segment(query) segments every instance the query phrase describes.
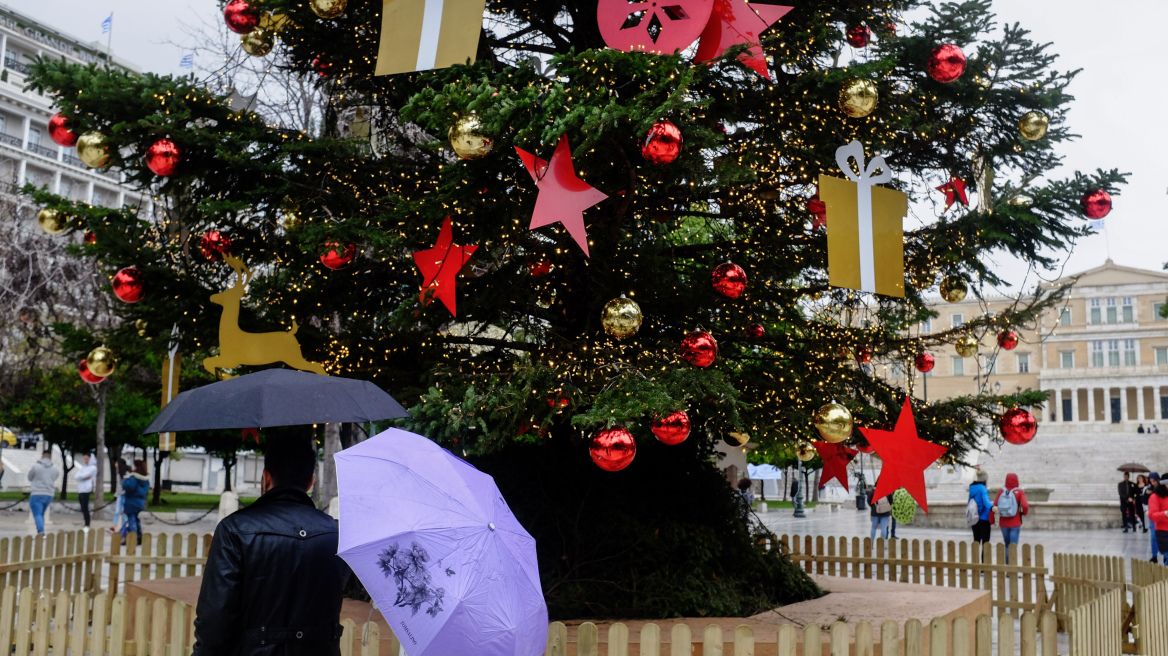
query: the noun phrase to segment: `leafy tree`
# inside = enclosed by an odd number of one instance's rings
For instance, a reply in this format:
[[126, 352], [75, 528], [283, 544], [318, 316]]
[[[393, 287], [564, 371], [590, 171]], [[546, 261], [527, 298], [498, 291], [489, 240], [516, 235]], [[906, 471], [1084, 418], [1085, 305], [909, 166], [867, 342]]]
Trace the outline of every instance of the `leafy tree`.
[[[987, 0], [927, 5], [910, 0], [808, 0], [786, 16], [763, 38], [771, 82], [742, 67], [737, 46], [713, 63], [604, 49], [593, 4], [543, 0], [491, 0], [476, 63], [414, 74], [373, 77], [382, 3], [354, 0], [336, 20], [320, 20], [299, 0], [266, 0], [263, 7], [289, 17], [279, 46], [283, 72], [312, 80], [326, 101], [320, 135], [283, 129], [259, 114], [235, 111], [198, 81], [39, 60], [29, 79], [30, 88], [52, 95], [79, 131], [98, 130], [108, 138], [113, 167], [159, 199], [153, 208], [94, 209], [30, 188], [34, 200], [68, 213], [73, 230], [91, 230], [97, 239], [79, 249], [109, 273], [136, 265], [150, 283], [144, 302], [116, 305], [124, 336], [139, 319], [157, 341], [176, 327], [183, 352], [214, 352], [222, 310], [208, 299], [238, 279], [228, 266], [199, 254], [201, 236], [218, 230], [256, 274], [243, 301], [238, 327], [255, 332], [295, 330], [304, 353], [333, 372], [373, 380], [413, 406], [414, 419], [403, 423], [469, 456], [494, 475], [538, 542], [545, 590], [556, 615], [650, 616], [678, 612], [749, 614], [814, 590], [782, 557], [761, 554], [711, 462], [711, 442], [732, 430], [748, 432], [765, 452], [812, 437], [812, 412], [833, 397], [848, 405], [859, 426], [891, 426], [908, 391], [840, 356], [867, 347], [880, 359], [906, 361], [920, 351], [1035, 321], [1060, 295], [1037, 290], [1003, 313], [973, 318], [960, 330], [917, 335], [911, 329], [930, 314], [923, 299], [942, 276], [968, 281], [977, 295], [1001, 283], [987, 255], [1015, 256], [1047, 270], [1086, 228], [1079, 216], [1079, 196], [1094, 188], [1116, 193], [1125, 176], [1115, 171], [1045, 179], [1059, 160], [1055, 147], [1073, 136], [1064, 122], [1073, 72], [1054, 70], [1054, 56], [1019, 26], [996, 26]], [[921, 214], [931, 189], [958, 176], [977, 188], [983, 202], [944, 213], [905, 233], [906, 298], [876, 296], [828, 286], [826, 240], [806, 208], [820, 173], [839, 175], [835, 148], [855, 139], [884, 156]], [[577, 173], [609, 198], [586, 212], [590, 257], [560, 228], [527, 230], [537, 191], [512, 146], [547, 156], [567, 133]], [[915, 413], [922, 435], [949, 448], [948, 462], [963, 461], [1006, 405], [1041, 405], [1046, 396], [1036, 390], [1001, 396], [983, 393], [921, 406]], [[458, 283], [458, 316], [420, 298], [412, 253], [430, 248], [448, 215], [458, 244], [479, 245]], [[612, 475], [593, 469], [585, 450], [594, 431], [620, 423], [636, 435], [642, 452], [627, 470]], [[686, 144], [679, 160], [659, 167], [636, 154], [648, 127], [664, 117], [681, 127]], [[496, 151], [478, 160], [456, 160], [443, 137], [459, 117], [475, 112]], [[637, 335], [618, 341], [601, 330], [601, 308], [624, 293], [641, 305], [645, 320]], [[652, 418], [683, 408], [695, 422], [694, 438], [679, 450], [660, 448], [648, 431]], [[837, 109], [841, 85], [855, 76], [874, 81], [880, 104], [868, 118], [847, 118]], [[933, 47], [953, 43], [971, 56], [964, 76], [946, 85], [929, 78], [925, 64]], [[678, 342], [698, 325], [718, 339], [718, 361], [705, 369], [678, 358]], [[185, 153], [179, 172], [162, 179], [142, 163], [147, 148], [166, 137]], [[710, 289], [711, 270], [729, 260], [746, 268], [746, 295], [729, 300]], [[647, 598], [638, 583], [684, 553], [688, 575], [670, 578], [660, 600]], [[1033, 109], [1051, 117], [1046, 137], [1028, 142], [1018, 134], [1018, 118]], [[346, 271], [327, 271], [317, 256], [351, 242], [359, 256]], [[868, 25], [879, 38], [864, 50], [844, 52], [844, 27]], [[684, 502], [660, 497], [663, 476], [690, 483]], [[368, 121], [372, 142], [352, 137], [357, 108]], [[532, 52], [550, 58], [551, 77], [521, 58]], [[542, 490], [579, 483], [581, 487], [528, 495], [525, 480]], [[920, 9], [920, 22], [898, 26], [904, 13]], [[764, 326], [762, 338], [744, 332], [751, 322]]]

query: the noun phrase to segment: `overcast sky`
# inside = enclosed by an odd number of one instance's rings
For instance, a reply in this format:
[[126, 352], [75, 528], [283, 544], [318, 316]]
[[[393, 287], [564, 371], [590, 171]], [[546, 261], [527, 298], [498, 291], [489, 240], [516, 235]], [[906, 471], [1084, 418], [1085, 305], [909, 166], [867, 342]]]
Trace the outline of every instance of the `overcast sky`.
[[[1168, 257], [1165, 202], [1168, 198], [1168, 157], [1156, 150], [1166, 147], [1161, 112], [1168, 104], [1168, 93], [1159, 77], [1163, 54], [1163, 27], [1168, 24], [1168, 0], [1121, 0], [1114, 5], [1080, 0], [994, 0], [994, 9], [1001, 22], [1018, 22], [1032, 31], [1036, 42], [1052, 42], [1061, 69], [1084, 69], [1069, 90], [1076, 98], [1069, 116], [1070, 128], [1082, 138], [1061, 148], [1065, 161], [1064, 169], [1050, 172], [1059, 178], [1073, 171], [1116, 168], [1133, 174], [1107, 219], [1107, 233], [1094, 235], [1079, 244], [1066, 265], [1068, 274], [1101, 265], [1109, 253], [1118, 264], [1159, 270]], [[184, 41], [180, 22], [195, 23], [200, 15], [221, 22], [221, 13], [213, 0], [8, 0], [8, 6], [84, 41], [105, 42], [100, 23], [113, 12], [113, 53], [143, 69], [160, 73], [182, 73], [179, 63], [184, 51], [172, 42]], [[1021, 272], [1025, 267], [1003, 260], [1002, 269]]]

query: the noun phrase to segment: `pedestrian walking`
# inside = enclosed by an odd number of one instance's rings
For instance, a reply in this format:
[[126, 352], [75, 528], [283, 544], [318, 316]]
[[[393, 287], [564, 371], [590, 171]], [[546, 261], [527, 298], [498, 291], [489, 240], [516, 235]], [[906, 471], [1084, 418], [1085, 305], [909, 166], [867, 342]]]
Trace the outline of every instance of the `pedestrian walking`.
[[993, 507], [986, 485], [988, 474], [985, 470], [978, 470], [974, 482], [970, 485], [967, 506], [967, 523], [972, 527], [973, 540], [981, 545], [990, 542], [991, 523], [990, 519]]
[[91, 496], [93, 492], [97, 469], [96, 465], [92, 463], [93, 458], [91, 454], [85, 453], [83, 457], [83, 464], [75, 473], [80, 508], [83, 516], [85, 530], [89, 529], [91, 520], [89, 506]]
[[1127, 533], [1130, 529], [1134, 530], [1135, 524], [1135, 514], [1133, 501], [1135, 494], [1135, 484], [1130, 481], [1130, 474], [1126, 472], [1123, 475], [1123, 479], [1118, 485], [1118, 493], [1123, 524], [1123, 532]]
[[123, 529], [123, 536], [131, 532], [137, 533], [140, 539], [142, 533], [139, 515], [145, 508], [147, 494], [150, 488], [150, 481], [145, 461], [141, 460], [134, 460], [133, 471], [123, 479], [122, 486], [125, 494], [124, 507], [126, 518], [125, 525]]
[[889, 523], [891, 518], [892, 508], [892, 495], [887, 495], [877, 500], [874, 497], [874, 489], [868, 493], [868, 502], [871, 509], [871, 529], [870, 538], [875, 540], [878, 528], [880, 533], [880, 538], [889, 539]]
[[1019, 480], [1016, 474], [1008, 473], [1005, 479], [1005, 487], [999, 491], [994, 501], [994, 507], [997, 519], [1006, 549], [1006, 562], [1009, 563], [1009, 545], [1018, 544], [1022, 522], [1022, 517], [1028, 513], [1029, 505], [1024, 492], [1019, 486]]
[[232, 655], [339, 656], [342, 628], [339, 624], [343, 588], [350, 570], [338, 556], [338, 522], [316, 509], [306, 492], [312, 486], [317, 454], [306, 439], [276, 439], [268, 443], [261, 483], [263, 495], [249, 506], [222, 519], [215, 531], [203, 575], [195, 623], [194, 656]]
[[1146, 431], [1143, 425], [1144, 424], [1139, 424], [1137, 429], [1137, 433], [1142, 434], [1144, 434]]
[[122, 484], [125, 478], [129, 473], [129, 468], [123, 457], [118, 459], [115, 465], [117, 480], [115, 484], [115, 508], [112, 526], [107, 530], [112, 534], [120, 534], [124, 537], [125, 522], [126, 518], [124, 510], [124, 506], [125, 496]]
[[59, 471], [52, 461], [51, 447], [42, 452], [42, 456], [30, 469], [27, 475], [30, 485], [29, 507], [33, 515], [38, 535], [44, 533], [44, 515], [52, 500], [55, 493], [55, 481], [59, 475]]
[[[1149, 533], [1145, 520], [1145, 505], [1142, 498], [1144, 490], [1148, 484], [1146, 477], [1142, 474], [1137, 476], [1133, 493], [1132, 503], [1134, 516], [1138, 521], [1143, 532]], [[1133, 520], [1133, 532], [1135, 529], [1135, 524]]]
[[[1162, 481], [1156, 485], [1149, 502], [1149, 518], [1154, 524], [1154, 534], [1159, 552], [1164, 554], [1168, 561], [1168, 511], [1168, 487]], [[1160, 479], [1163, 480], [1163, 474]]]
[[[1147, 510], [1148, 521], [1153, 523], [1153, 528], [1150, 541], [1151, 551], [1151, 556], [1150, 561], [1154, 563], [1158, 562], [1158, 558], [1160, 551], [1157, 540], [1155, 524], [1151, 515], [1151, 498], [1160, 482], [1160, 474], [1153, 472], [1147, 476], [1147, 484], [1142, 495], [1142, 501]], [[1168, 554], [1166, 554], [1166, 560], [1168, 560]]]
[[737, 485], [739, 494], [746, 504], [748, 508], [753, 508], [754, 502], [754, 496], [752, 490], [752, 481], [748, 478], [741, 478]]

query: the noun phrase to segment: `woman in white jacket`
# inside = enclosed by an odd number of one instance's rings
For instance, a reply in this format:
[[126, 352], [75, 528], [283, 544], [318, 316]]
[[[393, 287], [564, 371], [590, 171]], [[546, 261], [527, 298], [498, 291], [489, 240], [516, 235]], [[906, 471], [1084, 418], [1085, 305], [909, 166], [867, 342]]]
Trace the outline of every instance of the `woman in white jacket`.
[[87, 453], [83, 456], [84, 460], [84, 464], [76, 470], [75, 477], [81, 511], [83, 515], [85, 529], [88, 530], [90, 526], [90, 519], [89, 502], [94, 489], [94, 483], [97, 471], [96, 465], [92, 463], [93, 456]]

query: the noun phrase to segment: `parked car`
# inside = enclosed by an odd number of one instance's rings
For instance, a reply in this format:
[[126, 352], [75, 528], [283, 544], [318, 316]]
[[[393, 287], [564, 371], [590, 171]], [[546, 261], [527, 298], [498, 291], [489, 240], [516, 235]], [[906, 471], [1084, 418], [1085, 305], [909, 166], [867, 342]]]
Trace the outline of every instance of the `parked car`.
[[5, 427], [0, 427], [0, 448], [11, 446], [15, 446], [17, 443], [17, 436], [15, 432]]
[[21, 433], [15, 436], [16, 444], [23, 449], [34, 449], [43, 438], [43, 435], [38, 433]]

